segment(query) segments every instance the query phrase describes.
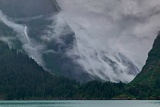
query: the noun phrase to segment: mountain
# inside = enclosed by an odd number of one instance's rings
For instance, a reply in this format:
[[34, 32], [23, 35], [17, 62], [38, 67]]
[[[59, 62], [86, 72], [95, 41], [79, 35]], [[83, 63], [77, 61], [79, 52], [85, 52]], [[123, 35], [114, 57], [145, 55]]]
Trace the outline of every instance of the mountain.
[[81, 82], [85, 82], [89, 81], [94, 80], [108, 81], [117, 82], [121, 81], [126, 83], [131, 81], [139, 72], [139, 70], [135, 64], [131, 60], [121, 53], [114, 52], [113, 53], [111, 49], [105, 48], [99, 51], [100, 47], [96, 47], [91, 43], [87, 42], [85, 38], [80, 37], [85, 37], [90, 39], [94, 41], [95, 39], [90, 37], [85, 28], [81, 27], [82, 26], [77, 25], [76, 29], [79, 30], [79, 34], [75, 34], [72, 29], [67, 23], [64, 19], [64, 17], [61, 12], [61, 10], [56, 0], [0, 0], [0, 40], [7, 43], [11, 47], [17, 50], [25, 53], [31, 58], [35, 60], [39, 65], [43, 67], [43, 69], [53, 74], [70, 78], [75, 79]]
[[149, 99], [147, 98], [154, 99], [159, 99], [160, 97], [160, 83], [159, 85], [160, 79], [160, 31], [156, 39], [155, 40], [152, 48], [148, 55], [148, 58], [145, 65], [144, 66], [142, 70], [131, 83], [130, 82], [127, 88], [127, 92], [128, 92], [132, 95], [138, 97], [136, 98], [145, 99]]
[[48, 72], [43, 70], [43, 68], [38, 65], [34, 60], [30, 58], [24, 53], [17, 51], [11, 47], [9, 48], [5, 42], [4, 44], [1, 40], [0, 43], [0, 100], [22, 100], [27, 99], [25, 100], [46, 99], [109, 99], [116, 95], [120, 92], [119, 90], [124, 87], [124, 84], [120, 83], [120, 84], [105, 82], [107, 83], [104, 83], [96, 81], [89, 82], [85, 84], [81, 84], [78, 82], [62, 77], [57, 77], [56, 75], [52, 75]]
[[[38, 99], [51, 98], [51, 97], [54, 98], [61, 96], [62, 97], [69, 95], [66, 93], [74, 93], [73, 85], [79, 85], [73, 79], [72, 81], [68, 79], [51, 75], [51, 74], [43, 70], [43, 68], [38, 65], [33, 59], [29, 58], [26, 54], [19, 52], [12, 48], [9, 48], [7, 45], [0, 41], [0, 88], [0, 99], [33, 99], [40, 98]], [[69, 91], [72, 90], [72, 92]]]
[[22, 0], [0, 0], [0, 9], [2, 10], [0, 13], [1, 16], [0, 21], [0, 27], [1, 25], [0, 33], [1, 33], [0, 37], [2, 41], [9, 43], [7, 44], [11, 46], [18, 50], [24, 51], [26, 53], [32, 58], [41, 66], [47, 71], [60, 75], [79, 80], [80, 81], [87, 81], [91, 80], [90, 76], [85, 72], [82, 71], [84, 71], [81, 66], [77, 64], [69, 57], [65, 54], [67, 50], [69, 50], [73, 45], [75, 36], [73, 31], [70, 28], [65, 22], [59, 12], [60, 8], [55, 0], [28, 0], [30, 1]]
[[[106, 81], [117, 82], [121, 81], [125, 83], [127, 83], [131, 81], [139, 72], [139, 70], [135, 64], [127, 57], [121, 53], [114, 50], [112, 48], [105, 45], [99, 45], [101, 44], [99, 40], [96, 36], [90, 34], [88, 30], [82, 26], [76, 23], [74, 24], [70, 24], [71, 28], [76, 32], [75, 37], [76, 35], [75, 42], [75, 46], [69, 51], [67, 53], [74, 61], [83, 66], [85, 70], [93, 79]], [[107, 40], [103, 40], [106, 41], [107, 43]]]
[[148, 55], [148, 58], [145, 65], [144, 66], [142, 70], [132, 82], [132, 84], [154, 84], [160, 77], [160, 32], [155, 40], [152, 48]]

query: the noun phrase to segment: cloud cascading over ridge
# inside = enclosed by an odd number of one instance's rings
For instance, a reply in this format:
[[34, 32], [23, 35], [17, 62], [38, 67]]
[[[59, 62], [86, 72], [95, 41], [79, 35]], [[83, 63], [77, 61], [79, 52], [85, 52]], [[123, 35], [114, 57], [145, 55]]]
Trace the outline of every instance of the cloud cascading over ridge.
[[[57, 6], [59, 7], [55, 0], [53, 0], [54, 2], [53, 8], [50, 8], [48, 14], [44, 14], [43, 11], [47, 8], [41, 9], [41, 7], [34, 8], [33, 14], [28, 13], [27, 6], [22, 7], [21, 3], [17, 4], [26, 11], [18, 11], [17, 7], [14, 11], [20, 12], [16, 17], [12, 17], [12, 12], [8, 11], [9, 7], [8, 8], [5, 0], [2, 5], [4, 7], [0, 13], [0, 23], [1, 25], [5, 24], [5, 29], [11, 33], [6, 33], [2, 31], [0, 39], [5, 42], [12, 46], [13, 45], [20, 46], [20, 49], [22, 49], [39, 64], [45, 68], [49, 71], [55, 72], [56, 71], [66, 76], [79, 80], [84, 82], [96, 79], [100, 80], [116, 82], [122, 81], [123, 82], [129, 82], [137, 75], [144, 64], [147, 57], [147, 54], [151, 48], [153, 41], [156, 37], [157, 34], [160, 29], [160, 20], [159, 22], [160, 14], [160, 2], [157, 0], [153, 0], [152, 2], [148, 0], [116, 0], [57, 0], [62, 10], [57, 10]], [[47, 3], [45, 0], [41, 0], [41, 2], [37, 0], [33, 2], [36, 6], [38, 2], [43, 5], [44, 2], [50, 6], [50, 0]], [[18, 3], [19, 0], [15, 0], [14, 5]], [[53, 9], [54, 13], [50, 13], [50, 9]], [[38, 12], [38, 16], [34, 12]], [[8, 3], [13, 4], [8, 1]], [[28, 14], [30, 16], [25, 16]], [[24, 14], [22, 13], [27, 12]]]
[[[94, 43], [93, 47], [98, 45], [100, 47], [104, 46], [109, 47], [116, 51], [116, 52], [120, 52], [127, 56], [128, 57], [137, 65], [140, 70], [144, 64], [147, 57], [147, 55], [159, 30], [160, 30], [160, 1], [158, 0], [103, 0], [57, 0], [62, 9], [63, 12], [66, 19], [70, 25], [72, 25], [76, 23], [84, 27], [93, 38], [96, 38], [98, 43]], [[85, 39], [89, 42], [94, 42], [90, 39]], [[82, 37], [80, 38], [85, 38], [81, 35]], [[77, 32], [79, 31], [74, 31]]]

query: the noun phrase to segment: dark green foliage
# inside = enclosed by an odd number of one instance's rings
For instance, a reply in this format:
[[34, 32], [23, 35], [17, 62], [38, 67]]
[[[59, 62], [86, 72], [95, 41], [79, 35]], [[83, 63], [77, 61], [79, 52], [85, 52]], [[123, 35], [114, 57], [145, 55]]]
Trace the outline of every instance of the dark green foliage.
[[[0, 43], [0, 94], [3, 95], [4, 95], [5, 99], [19, 99], [38, 98], [57, 97], [61, 96], [62, 97], [66, 96], [69, 92], [70, 90], [74, 90], [73, 88], [73, 84], [76, 84], [76, 82], [65, 78], [61, 78], [59, 77], [53, 76], [47, 72], [42, 69], [42, 67], [38, 66], [38, 64], [32, 59], [30, 59], [25, 55], [21, 53], [18, 53], [16, 50], [12, 49], [10, 50], [6, 44]], [[59, 90], [64, 90], [65, 88], [65, 92]]]
[[93, 99], [110, 99], [120, 94], [122, 89], [123, 89], [125, 85], [121, 83], [113, 83], [107, 82], [103, 83], [98, 81], [93, 81], [89, 82], [85, 84], [81, 85], [80, 89], [78, 91], [78, 96], [76, 97], [81, 98], [88, 99], [86, 98]]
[[135, 99], [133, 98], [140, 99], [160, 99], [160, 34], [155, 41], [153, 48], [149, 53], [148, 58], [144, 67], [142, 71], [130, 84], [126, 85], [122, 83], [116, 83], [93, 81], [87, 83], [81, 84], [79, 82], [62, 77], [53, 76], [48, 72], [44, 71], [42, 67], [41, 67], [32, 59], [28, 58], [28, 56], [18, 52], [13, 49], [9, 49], [8, 46], [0, 42], [0, 99], [113, 99], [111, 98], [118, 99]]
[[133, 84], [140, 84], [144, 83], [152, 85], [154, 84], [158, 77], [160, 77], [160, 32], [155, 40], [154, 45], [153, 43], [153, 48], [151, 50], [148, 55], [148, 58], [145, 65], [142, 70], [140, 74], [138, 74], [138, 76], [134, 79], [135, 80], [130, 83]]
[[160, 97], [160, 33], [159, 33], [153, 45], [153, 47], [149, 53], [148, 56], [148, 58], [145, 65], [142, 70], [140, 74], [138, 74], [138, 75], [128, 86], [126, 90], [129, 94], [130, 95], [132, 95], [136, 97], [136, 98], [143, 99], [149, 99], [147, 98], [154, 99], [159, 99]]
[[13, 49], [9, 49], [7, 45], [1, 42], [0, 43], [0, 98], [3, 99], [93, 99], [110, 99], [115, 96], [119, 94], [120, 92], [119, 90], [124, 87], [124, 84], [120, 83], [121, 84], [104, 83], [96, 81], [90, 82], [85, 84], [81, 84], [79, 83], [74, 80], [66, 79], [68, 78], [54, 76], [47, 72], [43, 70], [43, 68], [38, 65], [33, 59], [28, 58], [28, 56], [17, 51]]

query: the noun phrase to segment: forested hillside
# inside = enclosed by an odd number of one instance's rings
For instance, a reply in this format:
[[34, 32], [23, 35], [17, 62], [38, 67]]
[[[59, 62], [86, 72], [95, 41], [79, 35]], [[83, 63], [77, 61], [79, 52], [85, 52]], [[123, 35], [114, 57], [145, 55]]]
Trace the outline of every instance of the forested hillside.
[[104, 83], [96, 81], [91, 82], [84, 84], [79, 84], [81, 83], [74, 81], [76, 80], [72, 80], [62, 77], [58, 77], [54, 75], [52, 75], [46, 71], [44, 71], [42, 67], [41, 67], [32, 59], [23, 53], [17, 51], [13, 49], [9, 49], [9, 47], [5, 44], [1, 42], [0, 43], [0, 99], [109, 99], [116, 95], [117, 95], [121, 92], [119, 91], [123, 86], [124, 88], [124, 84], [120, 84]]
[[160, 33], [154, 43], [151, 51], [149, 52], [147, 61], [141, 72], [132, 82], [128, 84], [118, 83], [105, 82], [93, 81], [87, 83], [81, 84], [75, 80], [71, 80], [63, 77], [59, 77], [55, 75], [53, 75], [46, 71], [36, 63], [33, 59], [29, 58], [25, 53], [18, 52], [14, 49], [10, 48], [4, 43], [0, 42], [0, 99], [160, 99], [160, 43]]
[[138, 98], [143, 99], [148, 99], [146, 98], [155, 99], [160, 99], [160, 31], [157, 37], [154, 42], [153, 47], [149, 53], [148, 56], [148, 58], [145, 65], [142, 70], [141, 73], [139, 73], [135, 79], [130, 83], [128, 89], [127, 87], [127, 92], [129, 92], [129, 94]]
[[[35, 98], [39, 97], [43, 98], [46, 97], [57, 96], [60, 92], [58, 94], [57, 90], [66, 89], [72, 89], [72, 85], [69, 84], [75, 84], [74, 82], [64, 78], [59, 78], [50, 74], [42, 69], [33, 59], [28, 58], [28, 56], [16, 51], [17, 50], [12, 49], [10, 50], [6, 44], [0, 43], [0, 93], [2, 99], [14, 99]], [[61, 95], [63, 95], [63, 92], [61, 92]]]

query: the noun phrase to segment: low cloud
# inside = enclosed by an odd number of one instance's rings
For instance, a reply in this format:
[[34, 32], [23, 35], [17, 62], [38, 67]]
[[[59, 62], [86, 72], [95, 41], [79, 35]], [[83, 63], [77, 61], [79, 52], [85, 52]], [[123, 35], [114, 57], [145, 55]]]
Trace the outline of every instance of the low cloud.
[[[0, 23], [5, 24], [5, 30], [11, 30], [12, 34], [8, 35], [6, 35], [2, 33], [4, 35], [0, 35], [0, 40], [6, 43], [11, 47], [13, 47], [19, 50], [21, 50], [25, 51], [28, 55], [28, 56], [32, 58], [40, 65], [45, 69], [49, 70], [51, 69], [46, 68], [46, 63], [44, 60], [44, 54], [51, 53], [57, 53], [61, 50], [59, 49], [55, 51], [53, 48], [52, 44], [63, 44], [65, 45], [63, 39], [62, 41], [61, 36], [64, 36], [73, 33], [66, 23], [61, 15], [62, 14], [54, 14], [53, 16], [47, 17], [42, 17], [44, 16], [38, 17], [29, 17], [21, 19], [17, 18], [18, 19], [15, 18], [13, 19], [7, 16], [1, 10], [0, 12]], [[38, 24], [41, 22], [39, 21], [44, 22], [39, 26]], [[18, 46], [14, 46], [19, 42]], [[33, 31], [36, 29], [37, 32]], [[37, 24], [36, 26], [33, 24]]]
[[[65, 54], [74, 59], [73, 61], [80, 64], [93, 78], [103, 79], [101, 80], [116, 82], [120, 81], [127, 82], [131, 81], [139, 71], [145, 63], [148, 53], [152, 46], [153, 42], [156, 37], [158, 32], [160, 29], [160, 1], [158, 0], [97, 0], [57, 0], [62, 10], [59, 14], [54, 14], [54, 16], [47, 19], [44, 19], [43, 15], [39, 17], [33, 18], [29, 18], [29, 20], [23, 19], [26, 23], [21, 24], [14, 22], [20, 19], [14, 19], [14, 21], [10, 18], [6, 16], [0, 11], [0, 22], [2, 22], [7, 26], [13, 29], [16, 33], [15, 38], [21, 42], [23, 50], [31, 57], [39, 64], [45, 67], [45, 63], [43, 60], [43, 54], [48, 53], [56, 53], [60, 51], [53, 50], [50, 46], [54, 40], [58, 43], [66, 45], [60, 37], [73, 33], [66, 23], [66, 21], [75, 33], [75, 39], [73, 48], [67, 48], [68, 50]], [[28, 33], [35, 30], [32, 25], [28, 25], [27, 21], [40, 20], [47, 22], [49, 19], [52, 23], [48, 25], [41, 25], [45, 27], [43, 31], [38, 32], [34, 37]], [[7, 35], [2, 35], [0, 40], [4, 41], [11, 45], [13, 44], [12, 40], [5, 36]], [[129, 63], [129, 65], [125, 64]], [[137, 70], [136, 65], [138, 68]]]
[[[15, 41], [13, 42], [10, 38], [14, 38], [16, 40], [16, 39], [20, 41], [22, 45], [23, 46], [21, 46], [24, 51], [31, 57], [39, 64], [42, 65], [44, 64], [39, 51], [43, 50], [44, 49], [44, 45], [42, 44], [41, 44], [34, 46], [33, 45], [30, 41], [30, 39], [27, 33], [27, 27], [24, 25], [18, 24], [16, 23], [11, 19], [2, 13], [2, 11], [0, 11], [0, 22], [4, 23], [4, 24], [10, 28], [12, 28], [16, 33], [16, 35], [9, 35], [12, 37], [8, 37], [8, 35], [5, 35], [1, 36], [1, 40], [5, 42], [8, 42], [6, 43], [10, 46], [12, 45], [13, 47], [15, 43], [13, 43], [17, 41]], [[8, 30], [7, 28], [6, 30]]]
[[85, 38], [87, 42], [93, 43], [93, 47], [109, 47], [114, 50], [114, 51], [123, 53], [124, 55], [128, 57], [137, 65], [139, 69], [141, 69], [145, 62], [147, 57], [147, 55], [152, 46], [153, 42], [156, 37], [158, 32], [160, 29], [160, 1], [158, 0], [103, 0], [66, 0], [57, 0], [62, 9], [64, 15], [69, 24], [77, 23], [85, 28], [91, 36], [92, 38], [96, 38], [96, 44], [92, 39], [81, 36], [80, 38]]

